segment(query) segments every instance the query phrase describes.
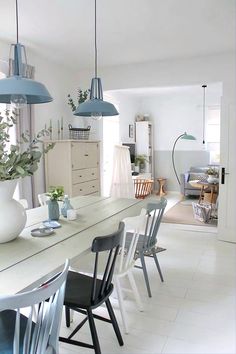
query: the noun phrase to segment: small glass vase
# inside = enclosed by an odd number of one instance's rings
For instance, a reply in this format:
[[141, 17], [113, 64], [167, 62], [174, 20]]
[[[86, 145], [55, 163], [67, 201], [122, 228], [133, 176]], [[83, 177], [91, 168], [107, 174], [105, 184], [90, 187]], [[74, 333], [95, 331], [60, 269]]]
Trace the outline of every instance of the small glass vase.
[[48, 212], [49, 220], [54, 220], [58, 221], [60, 216], [59, 205], [57, 200], [50, 200], [46, 203], [48, 204]]

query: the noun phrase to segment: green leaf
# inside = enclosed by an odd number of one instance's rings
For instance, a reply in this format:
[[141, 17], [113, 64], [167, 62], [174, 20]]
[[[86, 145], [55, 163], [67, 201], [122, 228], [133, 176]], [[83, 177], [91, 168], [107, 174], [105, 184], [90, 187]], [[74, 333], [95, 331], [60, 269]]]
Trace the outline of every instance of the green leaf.
[[21, 175], [23, 175], [25, 172], [25, 170], [20, 166], [16, 166], [16, 171]]

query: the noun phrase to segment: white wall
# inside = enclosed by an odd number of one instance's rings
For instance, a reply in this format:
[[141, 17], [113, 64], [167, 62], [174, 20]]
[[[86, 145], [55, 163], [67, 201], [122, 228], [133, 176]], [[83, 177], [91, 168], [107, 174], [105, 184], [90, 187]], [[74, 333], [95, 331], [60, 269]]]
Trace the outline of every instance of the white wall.
[[140, 99], [136, 97], [131, 96], [127, 96], [127, 95], [121, 92], [110, 91], [108, 92], [113, 98], [113, 102], [116, 102], [119, 112], [120, 127], [119, 125], [120, 133], [120, 142], [126, 142], [126, 143], [135, 141], [135, 136], [132, 138], [129, 137], [129, 125], [134, 125], [135, 117], [135, 116], [138, 111], [138, 110]]
[[[185, 140], [180, 141], [176, 147], [179, 150], [202, 150], [203, 112], [203, 93], [201, 85], [197, 86], [184, 88], [186, 89], [176, 88], [168, 90], [164, 90], [158, 94], [143, 98], [140, 103], [140, 108], [141, 112], [146, 112], [150, 114], [150, 119], [153, 122], [154, 130], [155, 150], [172, 150], [172, 147], [175, 140], [179, 135], [186, 131], [186, 132], [195, 136], [197, 140], [191, 143]], [[220, 105], [222, 92], [221, 85], [217, 85], [219, 88], [212, 93], [206, 91], [206, 112], [208, 106]]]

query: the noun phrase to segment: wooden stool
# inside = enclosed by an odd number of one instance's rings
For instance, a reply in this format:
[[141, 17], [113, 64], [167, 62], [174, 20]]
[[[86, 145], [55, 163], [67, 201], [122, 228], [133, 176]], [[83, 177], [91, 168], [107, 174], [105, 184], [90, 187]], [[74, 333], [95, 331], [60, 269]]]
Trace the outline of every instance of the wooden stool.
[[167, 179], [165, 178], [157, 178], [157, 180], [159, 183], [159, 189], [157, 193], [157, 195], [163, 196], [166, 195], [165, 188], [165, 184]]

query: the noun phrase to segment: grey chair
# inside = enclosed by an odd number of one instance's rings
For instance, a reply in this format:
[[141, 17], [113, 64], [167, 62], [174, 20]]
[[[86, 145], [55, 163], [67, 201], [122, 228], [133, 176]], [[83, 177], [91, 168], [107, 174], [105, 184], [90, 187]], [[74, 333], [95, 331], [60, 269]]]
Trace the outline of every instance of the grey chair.
[[[159, 262], [157, 257], [157, 253], [166, 250], [163, 248], [157, 247], [157, 235], [165, 208], [167, 204], [167, 200], [163, 197], [157, 202], [151, 202], [147, 204], [147, 210], [142, 210], [141, 215], [145, 212], [147, 217], [145, 229], [139, 236], [138, 242], [136, 248], [136, 259], [140, 259], [141, 266], [135, 264], [135, 267], [143, 270], [144, 277], [147, 289], [148, 295], [150, 297], [152, 296], [149, 281], [147, 269], [145, 261], [145, 257], [153, 257], [159, 274], [162, 282], [164, 281]], [[132, 233], [128, 233], [126, 237], [127, 241], [126, 246], [128, 247], [132, 239], [133, 235]]]
[[[38, 288], [31, 291], [21, 293], [13, 295], [0, 295], [0, 353], [13, 354], [59, 354], [59, 333], [64, 296], [66, 279], [69, 266], [69, 262], [67, 260], [63, 271], [42, 285]], [[29, 314], [27, 317], [20, 312], [24, 308], [28, 308]]]

